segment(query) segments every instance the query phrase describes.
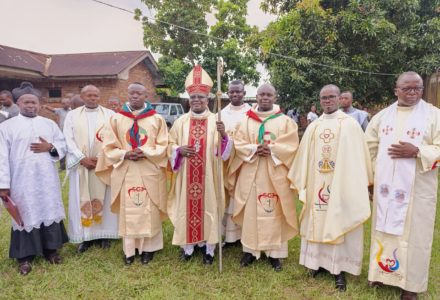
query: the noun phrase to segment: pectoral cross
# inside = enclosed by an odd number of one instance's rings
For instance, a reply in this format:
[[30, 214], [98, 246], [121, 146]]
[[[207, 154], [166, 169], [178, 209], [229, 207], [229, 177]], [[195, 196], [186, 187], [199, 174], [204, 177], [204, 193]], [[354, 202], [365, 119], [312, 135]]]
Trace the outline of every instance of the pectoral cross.
[[194, 144], [195, 150], [197, 153], [198, 153], [201, 147], [201, 145], [198, 139], [197, 138], [195, 145]]

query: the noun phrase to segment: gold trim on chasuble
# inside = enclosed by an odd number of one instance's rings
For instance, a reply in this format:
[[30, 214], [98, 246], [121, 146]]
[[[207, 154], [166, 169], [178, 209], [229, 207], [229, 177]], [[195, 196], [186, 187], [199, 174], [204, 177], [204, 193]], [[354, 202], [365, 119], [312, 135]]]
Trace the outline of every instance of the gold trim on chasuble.
[[204, 233], [203, 229], [204, 221], [204, 208], [205, 180], [205, 174], [207, 131], [208, 119], [190, 119], [189, 138], [188, 145], [194, 146], [197, 154], [187, 159], [187, 219], [187, 243], [190, 244], [196, 243], [204, 240]]

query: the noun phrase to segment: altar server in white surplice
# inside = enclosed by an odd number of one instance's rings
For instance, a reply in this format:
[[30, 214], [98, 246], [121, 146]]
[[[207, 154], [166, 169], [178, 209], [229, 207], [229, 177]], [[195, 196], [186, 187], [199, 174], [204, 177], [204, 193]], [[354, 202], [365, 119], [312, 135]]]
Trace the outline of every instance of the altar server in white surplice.
[[397, 101], [374, 116], [366, 131], [368, 145], [375, 168], [374, 193], [369, 273], [368, 278], [372, 286], [385, 284], [400, 287], [402, 291], [402, 299], [416, 299], [417, 293], [426, 292], [428, 285], [428, 275], [432, 245], [436, 211], [438, 179], [438, 168], [440, 164], [440, 110], [422, 99], [424, 85], [421, 77], [416, 72], [406, 72], [400, 75], [396, 83], [395, 93]]
[[60, 183], [56, 166], [56, 162], [65, 156], [66, 146], [64, 138], [57, 124], [51, 120], [37, 115], [40, 107], [39, 97], [40, 93], [32, 87], [31, 83], [23, 83], [20, 88], [14, 89], [13, 93], [20, 110], [20, 114], [0, 124], [0, 197], [5, 199], [9, 196], [15, 202], [23, 222], [22, 226], [13, 220], [9, 253], [10, 258], [18, 259], [20, 275], [25, 275], [32, 271], [32, 263], [36, 256], [42, 255], [49, 263], [58, 264], [62, 261], [60, 256], [57, 252], [68, 239], [63, 222], [65, 214], [61, 196]]
[[[222, 109], [222, 121], [224, 122], [226, 131], [232, 140], [233, 138], [235, 129], [238, 125], [246, 116], [246, 114], [252, 107], [248, 104], [243, 102], [243, 99], [246, 94], [243, 82], [240, 80], [234, 80], [229, 83], [228, 92], [227, 92], [230, 102], [226, 107]], [[232, 217], [234, 209], [234, 200], [227, 193], [225, 197], [229, 198], [229, 203], [226, 209], [223, 221], [223, 228], [225, 239], [224, 248], [236, 245], [240, 246], [241, 232], [241, 227], [232, 221]], [[232, 155], [225, 164], [226, 164], [225, 174], [228, 174], [228, 168], [233, 159]], [[233, 195], [232, 189], [230, 192], [231, 196]]]
[[99, 89], [91, 85], [86, 85], [81, 92], [81, 97], [86, 104], [67, 113], [64, 128], [64, 134], [66, 139], [68, 150], [66, 163], [69, 174], [69, 223], [68, 230], [70, 242], [80, 244], [77, 249], [79, 253], [85, 252], [94, 242], [103, 248], [110, 247], [109, 239], [118, 239], [118, 224], [117, 215], [110, 211], [110, 187], [103, 183], [95, 174], [97, 158], [101, 151], [104, 132], [110, 116], [114, 114], [113, 111], [98, 105], [100, 94]]

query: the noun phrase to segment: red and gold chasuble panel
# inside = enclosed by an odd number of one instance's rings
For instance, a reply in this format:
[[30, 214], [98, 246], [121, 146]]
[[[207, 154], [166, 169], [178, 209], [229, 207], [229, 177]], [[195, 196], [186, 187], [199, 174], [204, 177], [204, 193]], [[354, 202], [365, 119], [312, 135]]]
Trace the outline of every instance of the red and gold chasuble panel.
[[203, 230], [204, 220], [204, 200], [205, 184], [204, 180], [205, 176], [206, 151], [207, 129], [207, 119], [191, 119], [190, 122], [188, 145], [192, 145], [195, 149], [196, 153], [193, 157], [187, 159], [187, 242], [188, 244], [200, 242], [204, 240], [204, 234]]

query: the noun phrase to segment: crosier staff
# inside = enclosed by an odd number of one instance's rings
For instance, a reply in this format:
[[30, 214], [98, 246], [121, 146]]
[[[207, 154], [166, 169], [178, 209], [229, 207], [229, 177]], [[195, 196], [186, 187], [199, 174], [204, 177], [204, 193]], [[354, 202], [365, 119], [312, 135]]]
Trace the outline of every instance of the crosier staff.
[[[222, 273], [222, 213], [221, 215], [222, 210], [221, 205], [222, 201], [221, 196], [222, 198], [222, 175], [221, 168], [222, 166], [221, 149], [222, 136], [219, 133], [218, 137], [217, 154], [217, 193], [218, 215], [218, 224], [219, 246], [219, 272]], [[221, 121], [221, 98], [222, 94], [221, 89], [221, 77], [223, 74], [223, 59], [219, 56], [217, 63], [217, 93], [216, 91], [217, 107], [218, 121]]]

